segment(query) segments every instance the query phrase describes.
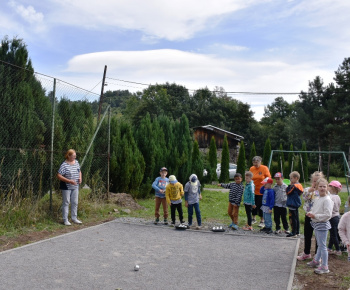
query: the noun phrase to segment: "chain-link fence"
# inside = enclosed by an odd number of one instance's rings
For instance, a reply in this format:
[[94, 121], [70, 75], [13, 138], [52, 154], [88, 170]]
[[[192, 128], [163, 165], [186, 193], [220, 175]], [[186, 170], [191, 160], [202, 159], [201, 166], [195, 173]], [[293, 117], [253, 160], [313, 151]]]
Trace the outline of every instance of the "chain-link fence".
[[0, 61], [0, 198], [24, 198], [28, 196], [41, 196], [58, 188], [57, 172], [60, 165], [64, 160], [64, 153], [71, 148], [76, 150], [83, 175], [83, 185], [89, 186], [96, 197], [104, 197], [108, 189], [108, 137], [109, 115], [106, 111], [101, 113], [101, 120], [98, 120], [99, 95], [82, 89], [62, 81], [18, 67]]

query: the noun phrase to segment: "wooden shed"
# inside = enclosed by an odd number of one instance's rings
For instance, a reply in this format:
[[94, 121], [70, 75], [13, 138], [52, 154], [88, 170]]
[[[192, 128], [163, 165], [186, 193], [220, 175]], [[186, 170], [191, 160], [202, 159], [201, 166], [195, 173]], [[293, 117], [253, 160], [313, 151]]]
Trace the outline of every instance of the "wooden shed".
[[194, 132], [194, 139], [198, 142], [200, 150], [205, 153], [209, 150], [211, 138], [214, 136], [216, 143], [218, 159], [222, 158], [221, 157], [222, 148], [225, 134], [227, 135], [228, 144], [230, 153], [230, 161], [235, 162], [237, 161], [237, 157], [238, 155], [240, 142], [244, 139], [244, 137], [228, 131], [219, 128], [211, 125], [207, 125], [205, 126], [200, 126], [192, 128]]

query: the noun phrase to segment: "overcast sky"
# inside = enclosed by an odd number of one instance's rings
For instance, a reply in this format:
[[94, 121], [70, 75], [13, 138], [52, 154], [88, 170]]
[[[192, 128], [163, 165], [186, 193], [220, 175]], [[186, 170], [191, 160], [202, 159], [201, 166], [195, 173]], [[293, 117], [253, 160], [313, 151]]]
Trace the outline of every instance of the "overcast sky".
[[[319, 76], [328, 84], [333, 81], [334, 73], [345, 58], [350, 56], [350, 31], [349, 27], [350, 1], [338, 0], [185, 0], [170, 1], [166, 0], [23, 0], [15, 1], [1, 0], [0, 21], [1, 38], [5, 36], [22, 38], [27, 45], [35, 71], [52, 76], [83, 88], [100, 93], [104, 65], [108, 66], [106, 77], [148, 84], [174, 82], [192, 90], [207, 87], [212, 91], [216, 86], [223, 87], [228, 92], [299, 92], [308, 88], [308, 82]], [[261, 118], [266, 105], [271, 104], [278, 95], [262, 95], [232, 94], [233, 97], [251, 105], [257, 120]], [[146, 87], [108, 79], [108, 90], [128, 89], [132, 91], [144, 89]], [[288, 102], [298, 99], [298, 95], [283, 95]]]

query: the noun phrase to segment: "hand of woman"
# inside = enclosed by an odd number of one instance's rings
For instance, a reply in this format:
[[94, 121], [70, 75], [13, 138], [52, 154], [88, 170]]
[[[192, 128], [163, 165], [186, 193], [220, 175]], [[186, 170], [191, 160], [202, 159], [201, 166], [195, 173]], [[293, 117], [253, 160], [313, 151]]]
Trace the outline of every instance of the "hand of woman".
[[77, 183], [73, 180], [69, 180], [69, 183], [73, 185], [77, 185]]

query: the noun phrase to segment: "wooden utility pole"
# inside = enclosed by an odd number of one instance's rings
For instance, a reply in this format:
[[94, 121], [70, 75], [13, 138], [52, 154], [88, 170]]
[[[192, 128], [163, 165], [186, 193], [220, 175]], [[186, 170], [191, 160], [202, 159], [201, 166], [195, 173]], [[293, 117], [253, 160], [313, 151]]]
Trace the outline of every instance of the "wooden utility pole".
[[101, 108], [102, 110], [103, 96], [104, 92], [105, 80], [107, 68], [107, 66], [105, 65], [103, 77], [101, 91], [99, 106], [98, 115], [98, 121], [100, 120]]

